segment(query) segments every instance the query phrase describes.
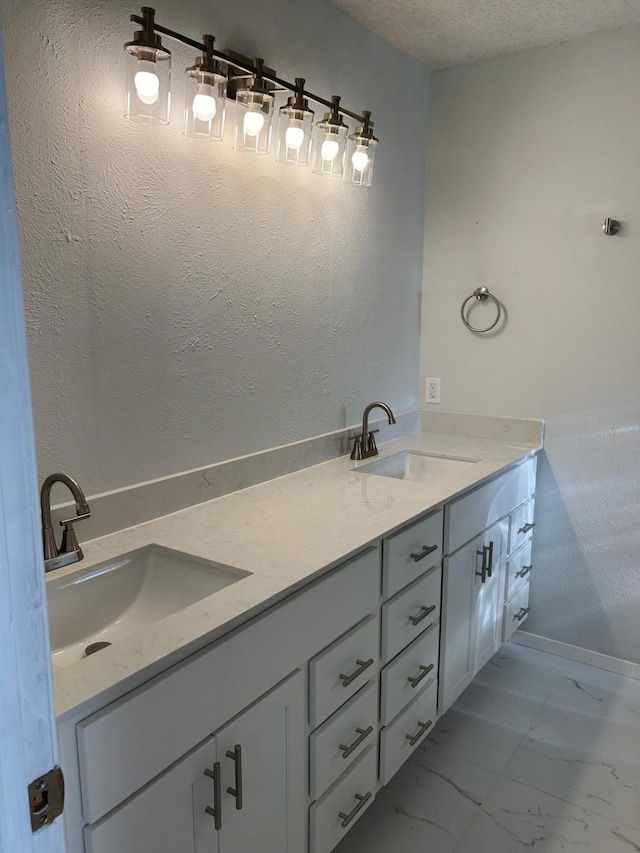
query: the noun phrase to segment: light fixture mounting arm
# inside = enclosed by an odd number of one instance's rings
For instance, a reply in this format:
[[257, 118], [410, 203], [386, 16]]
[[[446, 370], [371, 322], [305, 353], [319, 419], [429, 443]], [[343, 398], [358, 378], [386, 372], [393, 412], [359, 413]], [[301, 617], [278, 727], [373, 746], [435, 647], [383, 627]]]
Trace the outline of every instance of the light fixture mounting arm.
[[[297, 85], [298, 77], [296, 83], [292, 83], [282, 78], [258, 65], [256, 60], [252, 63], [218, 50], [213, 46], [213, 36], [205, 36], [203, 43], [161, 25], [155, 21], [155, 9], [148, 7], [142, 7], [140, 15], [132, 14], [130, 18], [131, 22], [138, 24], [144, 29], [135, 35], [137, 41], [139, 35], [149, 39], [153, 37], [154, 42], [160, 43], [159, 34], [169, 37], [201, 52], [211, 60], [216, 59], [249, 75], [256, 78], [260, 75], [263, 80], [334, 110], [334, 99], [328, 100]], [[370, 121], [370, 113], [356, 113], [338, 104], [337, 109], [339, 114], [349, 117], [365, 125]]]

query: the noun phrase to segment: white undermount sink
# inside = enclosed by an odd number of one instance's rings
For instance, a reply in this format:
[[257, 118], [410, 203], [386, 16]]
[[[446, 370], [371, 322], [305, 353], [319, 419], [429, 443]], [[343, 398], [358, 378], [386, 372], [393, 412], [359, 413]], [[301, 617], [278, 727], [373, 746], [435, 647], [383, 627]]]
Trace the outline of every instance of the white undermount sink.
[[415, 450], [404, 450], [384, 458], [381, 458], [353, 469], [357, 472], [393, 478], [420, 482], [428, 484], [455, 473], [480, 461], [478, 458], [441, 454]]
[[[87, 655], [87, 648], [95, 644], [111, 644], [198, 601], [215, 593], [249, 575], [250, 573], [153, 544], [90, 567], [78, 570], [46, 584], [53, 665], [69, 666]], [[89, 649], [89, 654], [104, 647]]]

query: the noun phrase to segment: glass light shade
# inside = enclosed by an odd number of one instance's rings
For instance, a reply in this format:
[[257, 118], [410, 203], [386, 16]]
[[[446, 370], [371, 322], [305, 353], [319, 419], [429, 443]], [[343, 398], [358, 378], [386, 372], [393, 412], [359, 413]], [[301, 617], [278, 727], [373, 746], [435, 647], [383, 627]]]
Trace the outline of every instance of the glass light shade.
[[270, 151], [274, 99], [272, 94], [245, 89], [237, 91], [236, 98], [235, 145], [236, 150], [259, 154], [266, 154]]
[[227, 80], [223, 75], [201, 70], [197, 65], [186, 70], [185, 122], [184, 134], [190, 137], [217, 140], [223, 139], [225, 121]]
[[335, 177], [341, 177], [343, 172], [348, 129], [345, 125], [333, 123], [326, 119], [315, 125], [313, 137], [313, 169], [316, 174]]
[[170, 107], [170, 79], [171, 53], [162, 47], [149, 47], [130, 43], [125, 45], [126, 59], [126, 77], [125, 118], [134, 121], [155, 124], [165, 124], [169, 123]]
[[300, 109], [288, 104], [280, 109], [279, 114], [276, 161], [288, 165], [303, 166], [309, 166], [314, 113], [308, 109]]
[[374, 137], [362, 135], [356, 133], [348, 137], [346, 152], [343, 180], [348, 183], [358, 186], [367, 187], [371, 186], [378, 142]]

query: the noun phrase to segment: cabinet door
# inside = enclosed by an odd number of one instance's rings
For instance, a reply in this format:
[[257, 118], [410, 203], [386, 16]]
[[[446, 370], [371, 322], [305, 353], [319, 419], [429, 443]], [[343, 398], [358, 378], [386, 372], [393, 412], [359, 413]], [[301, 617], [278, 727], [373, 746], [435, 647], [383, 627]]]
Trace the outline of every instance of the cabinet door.
[[245, 853], [258, 850], [262, 853], [299, 853], [305, 848], [306, 828], [305, 808], [306, 770], [304, 743], [304, 677], [299, 671], [217, 733], [218, 758], [222, 766], [223, 815], [220, 836], [220, 853]]
[[453, 554], [444, 559], [443, 566], [443, 586], [441, 652], [439, 680], [440, 684], [439, 707], [440, 715], [445, 712], [473, 679], [475, 664], [475, 638], [472, 632], [476, 629], [473, 614], [476, 602], [476, 571], [480, 571], [482, 562], [477, 552], [482, 553], [482, 537], [477, 537]]
[[212, 780], [204, 774], [206, 770], [212, 771], [216, 757], [216, 738], [209, 738], [206, 742], [173, 766], [122, 805], [97, 822], [85, 828], [85, 853], [193, 853], [218, 853], [218, 835], [213, 818], [205, 809], [214, 807], [214, 793]]
[[[471, 634], [473, 666], [473, 674], [477, 673], [499, 649], [502, 639], [503, 597], [508, 521], [505, 519], [492, 527], [481, 536], [477, 556], [479, 565], [473, 576], [474, 589], [472, 607], [472, 623]], [[481, 571], [484, 558], [485, 572]]]

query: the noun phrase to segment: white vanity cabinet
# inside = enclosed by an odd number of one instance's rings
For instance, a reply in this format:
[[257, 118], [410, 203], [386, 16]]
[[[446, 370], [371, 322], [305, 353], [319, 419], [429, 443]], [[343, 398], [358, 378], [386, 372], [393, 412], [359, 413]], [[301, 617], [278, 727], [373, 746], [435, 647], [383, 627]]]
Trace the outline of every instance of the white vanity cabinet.
[[99, 821], [85, 828], [85, 845], [87, 853], [241, 853], [248, 850], [260, 850], [266, 853], [296, 853], [304, 847], [304, 801], [299, 787], [304, 776], [304, 681], [302, 673], [298, 672], [162, 774], [142, 790]]
[[[535, 490], [536, 458], [529, 460], [445, 506], [445, 557], [443, 563], [443, 588], [439, 702], [439, 715], [443, 714], [459, 696], [517, 625], [506, 635], [505, 620], [517, 623], [505, 602], [505, 587], [509, 584], [512, 571], [507, 559], [511, 540], [522, 549], [522, 529], [532, 522], [523, 517], [521, 506], [533, 505], [531, 498]], [[522, 614], [525, 608], [519, 606], [517, 613]]]
[[69, 853], [330, 853], [431, 730], [435, 723], [527, 615], [536, 460], [532, 458], [397, 530], [271, 608], [117, 700], [65, 722], [60, 739], [68, 796], [65, 816]]

